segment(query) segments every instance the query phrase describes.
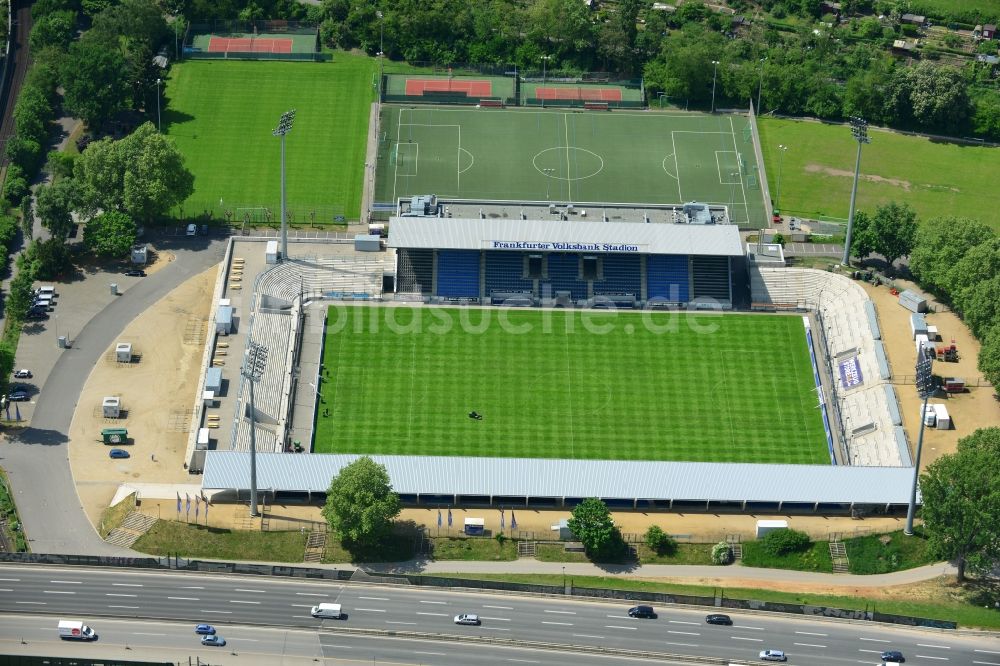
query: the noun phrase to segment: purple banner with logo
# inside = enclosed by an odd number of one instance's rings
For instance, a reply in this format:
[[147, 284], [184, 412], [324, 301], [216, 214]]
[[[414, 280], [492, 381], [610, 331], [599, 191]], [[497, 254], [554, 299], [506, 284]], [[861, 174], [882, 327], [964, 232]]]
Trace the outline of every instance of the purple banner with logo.
[[839, 372], [843, 388], [847, 389], [863, 384], [863, 375], [858, 360], [857, 355], [839, 363]]

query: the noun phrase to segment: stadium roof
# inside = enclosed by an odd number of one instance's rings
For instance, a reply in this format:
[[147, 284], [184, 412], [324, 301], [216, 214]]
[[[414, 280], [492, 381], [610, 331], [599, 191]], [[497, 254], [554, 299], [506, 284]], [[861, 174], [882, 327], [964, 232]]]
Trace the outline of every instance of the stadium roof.
[[[386, 468], [395, 491], [402, 495], [463, 495], [547, 498], [582, 498], [668, 500], [889, 504], [906, 504], [909, 500], [912, 468], [805, 465], [725, 464], [681, 462], [572, 460], [499, 458], [392, 456], [370, 456]], [[259, 488], [293, 491], [326, 492], [333, 476], [344, 466], [357, 459], [359, 455], [257, 453]], [[206, 489], [247, 489], [250, 452], [207, 451], [202, 485]]]
[[476, 250], [485, 249], [535, 251], [572, 251], [717, 256], [743, 256], [738, 226], [732, 225], [648, 224], [644, 223], [541, 220], [425, 218], [393, 217], [390, 222], [388, 243], [390, 247]]

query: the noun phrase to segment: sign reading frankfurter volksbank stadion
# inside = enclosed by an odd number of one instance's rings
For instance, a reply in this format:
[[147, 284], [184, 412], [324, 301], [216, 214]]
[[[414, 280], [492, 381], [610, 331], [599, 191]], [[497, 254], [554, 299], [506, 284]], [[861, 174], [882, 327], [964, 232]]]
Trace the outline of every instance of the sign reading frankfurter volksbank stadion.
[[556, 242], [518, 241], [484, 240], [481, 245], [485, 249], [535, 251], [562, 252], [581, 252], [630, 253], [647, 252], [647, 245], [620, 243], [590, 243]]

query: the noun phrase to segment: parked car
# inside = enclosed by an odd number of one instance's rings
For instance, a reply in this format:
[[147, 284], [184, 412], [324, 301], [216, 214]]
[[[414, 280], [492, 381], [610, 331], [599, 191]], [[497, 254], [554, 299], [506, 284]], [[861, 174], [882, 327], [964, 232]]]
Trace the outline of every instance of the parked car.
[[454, 617], [454, 623], [462, 625], [480, 625], [481, 621], [478, 615], [474, 614], [459, 614]]
[[722, 614], [710, 614], [706, 616], [706, 621], [708, 624], [727, 625], [733, 625], [732, 619], [728, 615]]
[[216, 630], [212, 625], [206, 624], [198, 624], [195, 628], [195, 633], [202, 635], [216, 635]]
[[31, 320], [44, 320], [49, 318], [48, 313], [42, 309], [40, 310], [36, 309], [32, 309], [26, 314], [26, 319]]
[[638, 618], [645, 618], [654, 619], [658, 617], [652, 606], [646, 605], [639, 605], [629, 609], [627, 614], [631, 617]]
[[17, 390], [12, 390], [8, 396], [8, 400], [16, 402], [29, 401], [30, 397], [27, 391], [23, 389], [15, 389]]
[[143, 270], [139, 269], [131, 269], [126, 271], [125, 271], [124, 275], [128, 276], [137, 277], [145, 277], [147, 273]]
[[778, 661], [783, 662], [787, 660], [787, 657], [783, 651], [777, 650], [764, 650], [759, 653], [759, 659], [763, 661]]
[[202, 636], [201, 641], [202, 645], [209, 646], [214, 646], [221, 647], [226, 645], [225, 639], [220, 636], [216, 634], [211, 635], [206, 635]]
[[130, 458], [130, 453], [123, 449], [114, 448], [109, 451], [109, 457], [113, 459], [125, 459]]
[[21, 368], [23, 369], [15, 370], [13, 377], [18, 378], [31, 378], [34, 376], [30, 370]]
[[880, 657], [883, 662], [896, 663], [901, 663], [905, 662], [905, 658], [901, 652], [897, 650], [882, 651]]

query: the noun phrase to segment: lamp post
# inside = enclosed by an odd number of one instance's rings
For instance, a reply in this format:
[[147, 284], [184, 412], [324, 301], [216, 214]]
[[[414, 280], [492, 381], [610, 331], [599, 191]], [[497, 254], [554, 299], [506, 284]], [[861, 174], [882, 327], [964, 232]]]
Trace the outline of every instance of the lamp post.
[[157, 92], [157, 126], [158, 132], [162, 133], [160, 103], [161, 89], [160, 87], [163, 79], [157, 78], [156, 82]]
[[379, 50], [380, 56], [384, 51], [383, 45], [384, 25], [384, 15], [380, 10], [376, 10], [376, 15], [379, 20], [380, 28], [380, 37]]
[[758, 115], [762, 111], [760, 106], [761, 102], [762, 82], [763, 78], [764, 64], [767, 59], [766, 57], [759, 59], [760, 64], [759, 83], [756, 108], [755, 110]]
[[716, 82], [717, 68], [719, 62], [714, 60], [710, 62], [713, 64], [713, 76], [712, 97], [711, 112], [714, 113], [715, 107]]
[[932, 371], [933, 357], [927, 354], [928, 348], [921, 344], [918, 354], [916, 369], [916, 383], [918, 394], [923, 399], [922, 405], [919, 436], [914, 464], [911, 491], [904, 534], [911, 537], [914, 533], [913, 527], [916, 505], [916, 497], [918, 485], [919, 471], [925, 427], [925, 416], [929, 397], [933, 390], [933, 376]]
[[281, 216], [281, 260], [285, 261], [288, 255], [287, 248], [287, 221], [286, 198], [285, 141], [286, 134], [291, 131], [296, 111], [293, 109], [284, 113], [279, 120], [278, 127], [272, 131], [273, 135], [281, 138], [281, 179], [280, 194]]
[[842, 264], [849, 267], [850, 251], [855, 213], [856, 198], [859, 178], [861, 154], [863, 144], [871, 142], [868, 136], [868, 123], [860, 117], [852, 117], [850, 121], [852, 135], [858, 144], [856, 163], [850, 203], [850, 208]]
[[543, 63], [543, 85], [546, 81], [546, 69], [547, 61], [551, 59], [552, 56], [548, 55], [540, 56]]
[[251, 466], [250, 475], [250, 517], [259, 517], [258, 507], [257, 486], [255, 419], [254, 385], [259, 382], [262, 377], [267, 359], [268, 349], [260, 344], [249, 341], [241, 373], [249, 382], [250, 416], [250, 462]]
[[779, 168], [776, 192], [776, 202], [775, 206], [780, 212], [780, 194], [781, 178], [783, 162], [783, 155], [788, 149], [788, 147], [784, 145], [778, 145], [779, 152]]

